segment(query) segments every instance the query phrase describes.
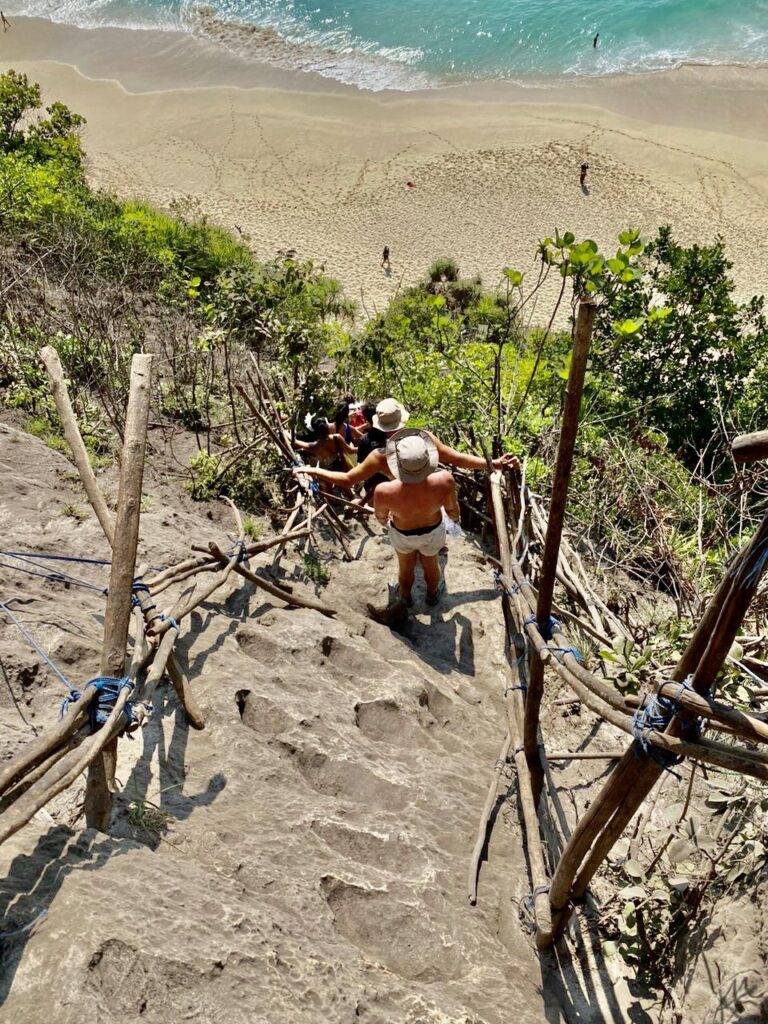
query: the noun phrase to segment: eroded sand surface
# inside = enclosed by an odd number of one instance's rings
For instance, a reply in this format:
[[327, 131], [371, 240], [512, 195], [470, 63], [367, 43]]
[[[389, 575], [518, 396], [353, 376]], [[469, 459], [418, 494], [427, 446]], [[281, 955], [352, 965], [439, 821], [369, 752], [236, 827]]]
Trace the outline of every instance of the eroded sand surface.
[[[363, 617], [366, 600], [381, 601], [394, 571], [388, 541], [368, 537], [359, 564], [333, 562], [324, 600], [339, 607], [338, 619], [267, 606], [255, 592], [227, 586], [220, 602], [203, 606], [182, 643], [182, 658], [209, 723], [203, 733], [189, 732], [171, 691], [162, 689], [154, 719], [139, 739], [120, 743], [118, 815], [112, 838], [67, 828], [83, 789], [67, 792], [0, 850], [1, 931], [22, 928], [47, 909], [36, 929], [3, 948], [0, 1019], [17, 1024], [195, 1020], [220, 1024], [267, 1022], [505, 1022], [555, 1020], [601, 1020], [594, 992], [611, 984], [597, 972], [585, 982], [574, 965], [546, 961], [545, 979], [518, 914], [529, 888], [514, 799], [501, 805], [475, 909], [467, 905], [466, 875], [479, 815], [504, 732], [500, 703], [502, 647], [500, 608], [488, 570], [468, 540], [453, 544], [447, 566], [449, 594], [437, 611], [419, 611], [405, 637]], [[94, 519], [77, 526], [61, 510], [70, 502], [85, 503], [66, 460], [34, 438], [0, 428], [0, 459], [8, 486], [0, 515], [5, 539], [11, 547], [105, 555]], [[81, 683], [96, 673], [103, 607], [101, 595], [2, 570], [0, 599], [20, 598], [12, 607], [65, 672]], [[56, 716], [63, 690], [10, 626], [1, 622], [0, 656], [10, 684], [0, 688], [3, 758]], [[215, 523], [150, 469], [145, 489], [156, 501], [142, 521], [143, 554], [157, 566], [185, 553], [190, 538], [223, 537], [230, 528], [223, 509]], [[160, 842], [127, 821], [127, 805], [148, 798], [169, 816]], [[78, 567], [76, 574], [98, 582], [102, 571]]]

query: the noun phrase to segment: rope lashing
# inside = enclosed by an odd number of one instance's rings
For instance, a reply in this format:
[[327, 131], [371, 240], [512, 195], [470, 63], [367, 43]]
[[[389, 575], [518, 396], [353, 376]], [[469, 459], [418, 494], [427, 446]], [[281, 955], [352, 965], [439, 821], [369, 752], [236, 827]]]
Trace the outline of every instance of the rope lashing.
[[528, 686], [524, 683], [520, 683], [505, 688], [503, 695], [505, 698], [510, 693], [516, 691], [521, 691], [524, 695], [527, 694]]
[[248, 562], [250, 556], [247, 554], [247, 546], [244, 540], [239, 539], [234, 542], [233, 546], [226, 554], [226, 558], [231, 559], [238, 551], [237, 563]]
[[[132, 606], [137, 607], [141, 607], [141, 600], [137, 594], [145, 592], [148, 596], [150, 593], [150, 587], [144, 582], [137, 578], [132, 581], [131, 588], [131, 596]], [[141, 609], [145, 612], [150, 610], [156, 606], [154, 604]]]
[[581, 662], [585, 661], [581, 652], [576, 648], [571, 646], [561, 647], [550, 645], [543, 648], [553, 653], [558, 661], [562, 663], [566, 654], [571, 654], [577, 661]]
[[[693, 692], [690, 683], [691, 675], [685, 681], [675, 683], [679, 689], [676, 697], [647, 694], [643, 706], [637, 709], [632, 717], [633, 747], [637, 756], [646, 755], [667, 770], [683, 761], [683, 756], [653, 745], [651, 737], [653, 733], [664, 731], [680, 708], [680, 699], [685, 691]], [[701, 730], [701, 720], [693, 717], [683, 720], [681, 734], [683, 738], [694, 741], [699, 738]]]
[[494, 569], [493, 572], [495, 586], [501, 592], [511, 596], [522, 592], [523, 587], [532, 585], [527, 578], [521, 583], [510, 584], [499, 569]]
[[538, 629], [545, 641], [550, 642], [555, 631], [560, 632], [562, 628], [561, 623], [554, 617], [550, 615], [547, 622], [543, 624], [538, 622], [536, 614], [534, 612], [524, 620], [524, 625], [535, 625]]
[[526, 929], [532, 934], [536, 931], [536, 925], [534, 907], [536, 897], [550, 891], [550, 884], [542, 885], [536, 887], [519, 901], [521, 921]]
[[32, 646], [42, 659], [66, 687], [70, 691], [70, 695], [77, 693], [76, 689], [72, 685], [66, 677], [57, 667], [46, 653], [40, 646], [9, 609], [5, 603], [0, 602], [0, 607], [18, 629], [27, 641]]
[[[321, 490], [319, 482], [315, 479], [311, 478], [308, 485], [310, 493], [312, 494], [318, 504], [321, 502]], [[293, 463], [298, 468], [305, 468], [306, 464], [300, 456], [294, 454]]]
[[[83, 689], [83, 694], [89, 687], [97, 689], [97, 697], [88, 705], [88, 714], [91, 733], [97, 732], [106, 722], [113, 709], [122, 689], [133, 689], [135, 683], [128, 677], [117, 677], [99, 676], [89, 681]], [[74, 703], [83, 695], [74, 689], [68, 697], [63, 700], [59, 718], [61, 719], [67, 710], [70, 703]], [[126, 727], [136, 721], [132, 702], [126, 702], [123, 709], [126, 720]]]
[[[123, 689], [133, 690], [134, 682], [128, 677], [96, 677], [88, 682], [85, 688], [94, 687], [97, 691], [97, 698], [90, 703], [88, 710], [90, 723], [92, 732], [97, 732], [106, 722], [113, 709], [120, 694]], [[126, 702], [123, 709], [127, 726], [135, 721], [132, 703]]]

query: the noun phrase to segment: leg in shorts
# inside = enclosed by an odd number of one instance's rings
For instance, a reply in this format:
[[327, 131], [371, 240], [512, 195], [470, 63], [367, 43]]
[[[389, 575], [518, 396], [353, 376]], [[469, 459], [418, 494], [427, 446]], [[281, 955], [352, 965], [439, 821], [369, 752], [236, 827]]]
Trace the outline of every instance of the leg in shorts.
[[404, 534], [390, 524], [389, 535], [398, 557], [400, 596], [409, 602], [414, 579], [416, 563], [420, 558], [429, 597], [438, 593], [440, 581], [440, 571], [438, 555], [445, 544], [446, 536], [444, 523], [442, 521], [431, 530], [422, 534]]

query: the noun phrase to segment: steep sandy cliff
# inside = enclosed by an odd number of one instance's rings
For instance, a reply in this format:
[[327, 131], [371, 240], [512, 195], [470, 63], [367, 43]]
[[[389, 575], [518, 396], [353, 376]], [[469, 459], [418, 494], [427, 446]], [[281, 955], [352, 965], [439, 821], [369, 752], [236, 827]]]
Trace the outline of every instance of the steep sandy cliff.
[[[395, 571], [387, 541], [359, 531], [360, 561], [345, 565], [328, 549], [331, 580], [322, 597], [339, 611], [336, 619], [267, 604], [251, 586], [230, 583], [194, 616], [181, 642], [182, 661], [208, 720], [204, 732], [190, 732], [171, 689], [160, 689], [151, 723], [135, 738], [120, 741], [116, 819], [109, 837], [84, 829], [77, 817], [83, 786], [73, 787], [0, 849], [0, 932], [13, 933], [0, 942], [0, 1020], [10, 1024], [198, 1021], [207, 1024], [315, 1024], [329, 1022], [489, 1024], [651, 1020], [621, 980], [616, 985], [594, 957], [598, 942], [576, 936], [568, 951], [536, 958], [525, 925], [529, 884], [513, 787], [499, 804], [475, 908], [468, 906], [465, 881], [479, 815], [504, 732], [501, 704], [503, 648], [500, 604], [476, 541], [452, 541], [446, 569], [448, 592], [438, 609], [425, 609], [417, 594], [416, 613], [402, 635], [364, 617], [366, 601], [381, 602]], [[0, 425], [0, 456], [4, 485], [0, 518], [5, 548], [107, 557], [94, 517], [79, 523], [66, 513], [86, 504], [66, 460], [26, 434]], [[0, 568], [0, 594], [75, 684], [96, 675], [104, 604], [100, 593]], [[55, 718], [64, 690], [4, 618], [0, 623], [2, 759]], [[196, 505], [150, 464], [145, 489], [152, 499], [142, 522], [141, 557], [160, 567], [186, 554], [191, 541], [224, 540], [229, 525], [225, 511]], [[564, 748], [589, 741], [615, 747], [609, 729], [596, 730], [589, 714], [569, 718], [550, 708], [553, 742]], [[555, 773], [566, 817], [586, 803], [592, 782], [605, 775], [604, 761]], [[105, 586], [106, 569], [69, 565], [78, 578]], [[302, 582], [290, 555], [283, 569]]]

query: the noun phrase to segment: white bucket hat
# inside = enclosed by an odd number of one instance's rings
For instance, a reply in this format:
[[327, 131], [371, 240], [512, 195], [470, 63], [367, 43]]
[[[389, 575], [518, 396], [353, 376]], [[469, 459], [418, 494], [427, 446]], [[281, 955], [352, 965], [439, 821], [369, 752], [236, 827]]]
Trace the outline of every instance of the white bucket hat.
[[410, 417], [409, 412], [396, 400], [389, 398], [381, 401], [376, 408], [376, 413], [373, 418], [373, 427], [387, 433], [395, 432], [405, 425]]
[[386, 448], [386, 456], [389, 469], [395, 479], [407, 484], [420, 483], [437, 469], [439, 460], [437, 448], [431, 437], [424, 430], [410, 429], [400, 432], [388, 441]]

